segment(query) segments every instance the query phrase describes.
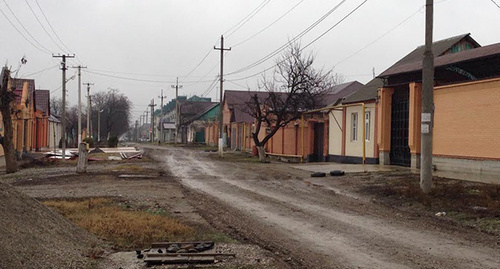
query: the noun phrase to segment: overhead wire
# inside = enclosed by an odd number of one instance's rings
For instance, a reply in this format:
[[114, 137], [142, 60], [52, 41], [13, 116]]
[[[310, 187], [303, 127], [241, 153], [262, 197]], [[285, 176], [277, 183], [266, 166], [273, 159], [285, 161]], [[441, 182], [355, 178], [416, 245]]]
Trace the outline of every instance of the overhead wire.
[[231, 46], [233, 47], [233, 48], [245, 43], [263, 32], [268, 29], [279, 21], [284, 17], [287, 15], [303, 2], [305, 1], [303, 0], [301, 0], [290, 9], [275, 20], [271, 23], [253, 35], [242, 41]]
[[[83, 72], [100, 76], [108, 77], [125, 80], [136, 81], [142, 82], [157, 83], [168, 83], [175, 84], [175, 81], [173, 80], [167, 81], [169, 80], [155, 80], [143, 79], [127, 77], [113, 75], [109, 74], [105, 74], [98, 72], [92, 71], [88, 69], [84, 69]], [[198, 83], [212, 82], [210, 81], [212, 80], [208, 80], [204, 81], [195, 81]]]
[[59, 66], [59, 64], [55, 65], [54, 65], [38, 71], [36, 72], [25, 75], [20, 76], [22, 77], [27, 77], [35, 75], [49, 70]]
[[345, 16], [335, 24], [328, 29], [319, 36], [306, 45], [300, 50], [302, 50], [308, 47], [312, 44], [314, 43], [325, 35], [337, 26], [351, 15], [365, 4], [368, 0], [365, 0], [361, 3], [354, 9]]
[[4, 3], [7, 7], [13, 16], [19, 24], [25, 31], [34, 41], [34, 42], [38, 44], [38, 46], [36, 45], [23, 34], [8, 17], [2, 9], [0, 9], [0, 11], [8, 21], [20, 35], [34, 47], [41, 51], [45, 53], [51, 54], [52, 52], [44, 46], [34, 37], [33, 36], [20, 21], [5, 0], [3, 0]]
[[[301, 48], [301, 51], [305, 49], [307, 47], [311, 45], [329, 32], [350, 16], [368, 1], [369, 0], [364, 0], [364, 1], [351, 11], [335, 24], [324, 32], [319, 36], [305, 46]], [[256, 73], [242, 78], [234, 79], [229, 80], [231, 81], [238, 81], [248, 79], [256, 76], [266, 72], [274, 68], [276, 66], [271, 66], [261, 71]]]
[[41, 13], [45, 19], [45, 20], [56, 37], [63, 46], [67, 51], [72, 53], [72, 52], [64, 43], [60, 38], [57, 33], [52, 26], [50, 22], [45, 14], [38, 1], [39, 0], [35, 0], [36, 3], [38, 7], [41, 12]]
[[49, 35], [49, 33], [43, 25], [42, 23], [36, 14], [31, 6], [27, 0], [25, 0], [26, 3], [34, 16], [44, 31], [57, 47], [63, 51], [65, 50], [54, 40], [54, 39], [50, 33]]
[[[206, 59], [213, 51], [213, 50], [211, 47], [207, 53], [197, 65], [186, 75], [185, 75], [186, 77], [191, 75]], [[214, 45], [215, 46], [216, 46], [219, 40], [217, 40]]]
[[[268, 3], [271, 0], [265, 0], [260, 4], [246, 16], [236, 24], [234, 25], [223, 33], [223, 35], [227, 35], [230, 32], [235, 28], [237, 27], [243, 22], [257, 10], [262, 6]], [[234, 34], [234, 31], [233, 32]]]
[[373, 41], [359, 49], [357, 51], [350, 55], [344, 58], [335, 64], [334, 67], [342, 63], [356, 55], [367, 48], [380, 40], [396, 29], [410, 19], [420, 12], [421, 9], [418, 10], [409, 16], [392, 28], [386, 32], [382, 35], [377, 38]]
[[236, 29], [234, 29], [231, 33], [227, 34], [227, 37], [229, 37], [239, 30], [240, 29], [249, 21], [265, 7], [271, 0], [268, 0], [264, 1], [263, 5], [262, 5], [256, 9], [256, 11], [239, 25]]
[[291, 39], [286, 43], [267, 55], [255, 62], [251, 64], [232, 72], [227, 73], [226, 75], [231, 75], [239, 73], [246, 71], [263, 63], [275, 56], [282, 51], [288, 47], [291, 42], [294, 42], [302, 37], [309, 32], [318, 25], [335, 11], [343, 4], [348, 0], [342, 0], [342, 1], [327, 12], [320, 18], [296, 36]]
[[496, 1], [492, 0], [490, 1], [495, 4], [499, 9], [500, 7], [500, 6]]

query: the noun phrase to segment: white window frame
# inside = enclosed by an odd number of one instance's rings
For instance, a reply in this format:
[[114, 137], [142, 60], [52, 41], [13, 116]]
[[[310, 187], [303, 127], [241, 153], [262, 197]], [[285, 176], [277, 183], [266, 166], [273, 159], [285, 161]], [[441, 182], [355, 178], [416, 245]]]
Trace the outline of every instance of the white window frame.
[[370, 134], [371, 120], [370, 122], [371, 115], [370, 111], [365, 111], [365, 141], [370, 141]]
[[358, 131], [359, 127], [358, 122], [358, 114], [356, 111], [355, 113], [351, 113], [351, 141], [356, 142], [354, 141], [358, 141]]

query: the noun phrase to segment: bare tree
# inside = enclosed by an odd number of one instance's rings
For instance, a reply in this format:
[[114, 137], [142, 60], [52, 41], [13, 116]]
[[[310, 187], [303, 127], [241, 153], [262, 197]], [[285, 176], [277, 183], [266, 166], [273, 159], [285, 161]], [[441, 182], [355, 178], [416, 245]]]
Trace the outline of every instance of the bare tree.
[[[302, 50], [299, 44], [294, 43], [289, 46], [288, 50], [284, 52], [278, 60], [272, 78], [267, 78], [264, 76], [259, 84], [259, 89], [266, 94], [253, 93], [250, 98], [245, 107], [246, 112], [250, 114], [256, 121], [256, 125], [252, 137], [257, 148], [260, 161], [264, 163], [266, 155], [264, 146], [278, 130], [291, 122], [301, 118], [304, 112], [313, 109], [322, 107], [328, 105], [323, 101], [325, 96], [338, 82], [339, 76], [332, 74], [332, 71], [325, 72], [322, 70], [317, 70], [313, 68], [314, 57], [310, 53], [306, 56], [302, 55]], [[259, 140], [259, 134], [264, 127], [270, 128], [263, 138]]]
[[132, 107], [132, 104], [128, 97], [114, 89], [111, 89], [107, 92], [98, 92], [93, 97], [92, 117], [93, 133], [97, 134], [99, 111], [102, 111], [100, 117], [100, 135], [104, 135], [108, 138], [111, 136], [119, 136], [127, 132], [130, 127], [130, 111]]
[[50, 109], [51, 115], [55, 115], [60, 116], [62, 115], [62, 99], [54, 96], [50, 100]]
[[17, 172], [18, 168], [17, 163], [13, 141], [13, 127], [11, 115], [13, 111], [12, 107], [12, 103], [15, 99], [15, 95], [13, 91], [9, 88], [10, 71], [7, 67], [3, 67], [0, 77], [0, 110], [2, 114], [3, 123], [4, 129], [4, 137], [0, 137], [0, 142], [3, 147], [5, 155], [6, 167], [6, 173], [12, 173]]

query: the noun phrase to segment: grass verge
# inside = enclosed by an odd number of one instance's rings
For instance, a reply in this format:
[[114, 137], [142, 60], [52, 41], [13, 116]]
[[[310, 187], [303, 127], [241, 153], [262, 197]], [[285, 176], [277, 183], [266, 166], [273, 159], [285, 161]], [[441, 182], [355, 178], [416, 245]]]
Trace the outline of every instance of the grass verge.
[[46, 201], [43, 203], [54, 208], [77, 225], [107, 241], [112, 242], [117, 249], [130, 249], [148, 247], [152, 242], [165, 241], [189, 241], [194, 240], [196, 233], [193, 228], [183, 224], [178, 221], [163, 214], [156, 214], [156, 212], [136, 211], [127, 210], [115, 204], [113, 200], [108, 198], [93, 198], [85, 200], [73, 201], [58, 200]]

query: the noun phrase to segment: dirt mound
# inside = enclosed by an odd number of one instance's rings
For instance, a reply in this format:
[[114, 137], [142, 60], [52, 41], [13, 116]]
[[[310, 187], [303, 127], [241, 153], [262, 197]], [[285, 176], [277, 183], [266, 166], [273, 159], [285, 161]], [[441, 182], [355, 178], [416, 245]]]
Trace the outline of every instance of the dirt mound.
[[87, 257], [94, 257], [99, 251], [99, 239], [76, 226], [56, 212], [50, 209], [39, 202], [19, 192], [9, 185], [0, 182], [0, 268], [87, 268], [92, 261]]

